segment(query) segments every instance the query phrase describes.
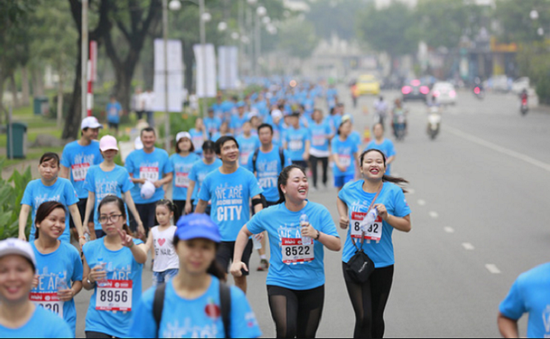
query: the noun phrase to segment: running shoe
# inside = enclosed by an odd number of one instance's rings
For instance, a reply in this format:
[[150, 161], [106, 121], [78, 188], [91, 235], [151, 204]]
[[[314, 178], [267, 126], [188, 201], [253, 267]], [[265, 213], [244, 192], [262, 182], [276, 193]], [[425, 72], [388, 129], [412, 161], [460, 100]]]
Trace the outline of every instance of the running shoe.
[[269, 263], [268, 263], [267, 259], [261, 259], [260, 264], [257, 269], [257, 271], [267, 271], [269, 267]]

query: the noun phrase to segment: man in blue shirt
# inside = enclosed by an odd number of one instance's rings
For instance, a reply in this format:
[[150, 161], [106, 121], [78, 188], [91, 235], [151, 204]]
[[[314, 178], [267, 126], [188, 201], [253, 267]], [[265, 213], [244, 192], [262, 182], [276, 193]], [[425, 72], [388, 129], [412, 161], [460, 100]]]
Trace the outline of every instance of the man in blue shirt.
[[230, 127], [230, 131], [232, 135], [240, 135], [242, 132], [242, 127], [246, 121], [250, 120], [249, 119], [245, 113], [246, 105], [245, 103], [241, 101], [237, 105], [237, 115], [233, 115], [231, 118]]
[[[236, 238], [241, 228], [250, 218], [250, 199], [256, 213], [262, 210], [262, 200], [260, 194], [263, 192], [253, 174], [245, 168], [239, 167], [239, 146], [235, 138], [231, 136], [223, 136], [216, 141], [215, 148], [216, 153], [222, 161], [222, 166], [207, 175], [203, 182], [199, 195], [199, 200], [195, 212], [204, 213], [209, 202], [211, 199], [211, 219], [219, 225], [222, 240], [215, 259], [227, 273], [230, 262], [233, 257]], [[235, 279], [235, 285], [246, 293], [247, 285], [246, 276], [249, 272], [243, 272], [242, 276]], [[250, 239], [243, 255], [243, 262], [248, 263], [252, 250], [252, 243]]]
[[[88, 169], [92, 166], [100, 164], [103, 160], [99, 147], [99, 143], [97, 140], [99, 129], [103, 127], [95, 117], [91, 116], [82, 120], [81, 127], [81, 138], [66, 145], [62, 153], [60, 171], [60, 177], [70, 180], [77, 194], [79, 200], [77, 205], [82, 221], [84, 217], [88, 195], [88, 191], [84, 187], [85, 180]], [[77, 236], [74, 221], [69, 218], [70, 230], [74, 240]], [[86, 225], [82, 225], [85, 233], [93, 235], [95, 233], [90, 233], [89, 229], [94, 227], [93, 221]], [[89, 217], [93, 220], [93, 214]]]
[[284, 141], [285, 149], [288, 150], [292, 163], [300, 166], [304, 168], [308, 167], [309, 152], [311, 141], [311, 137], [308, 129], [300, 126], [300, 112], [295, 112], [290, 115], [289, 122], [290, 125], [285, 134], [283, 139]]
[[122, 108], [120, 104], [116, 99], [117, 98], [113, 95], [110, 96], [110, 101], [106, 106], [107, 122], [108, 120], [109, 130], [114, 129], [114, 133], [115, 137], [118, 137], [118, 129], [120, 121], [120, 114], [122, 110]]

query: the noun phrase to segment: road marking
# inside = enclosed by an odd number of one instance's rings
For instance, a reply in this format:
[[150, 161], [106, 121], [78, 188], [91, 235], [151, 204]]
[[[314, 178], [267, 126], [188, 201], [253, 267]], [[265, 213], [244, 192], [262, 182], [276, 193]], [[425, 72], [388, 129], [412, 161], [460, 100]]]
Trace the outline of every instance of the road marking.
[[486, 264], [485, 266], [490, 273], [495, 274], [499, 274], [502, 272], [495, 266], [497, 265], [491, 264]]
[[433, 218], [436, 219], [434, 218], [438, 218], [438, 213], [433, 211], [432, 211], [428, 213], [430, 214], [429, 215]]
[[462, 246], [467, 250], [474, 250], [474, 246], [470, 243], [462, 243]]
[[417, 201], [418, 205], [423, 206], [426, 204], [425, 200], [420, 199]]
[[528, 156], [504, 147], [498, 145], [485, 140], [475, 136], [469, 134], [457, 129], [447, 126], [443, 127], [448, 131], [455, 135], [463, 138], [493, 150], [504, 154], [508, 156], [511, 156], [524, 161], [528, 163], [550, 172], [550, 164], [543, 162]]
[[449, 233], [453, 233], [455, 232], [453, 228], [451, 227], [444, 227], [445, 232]]

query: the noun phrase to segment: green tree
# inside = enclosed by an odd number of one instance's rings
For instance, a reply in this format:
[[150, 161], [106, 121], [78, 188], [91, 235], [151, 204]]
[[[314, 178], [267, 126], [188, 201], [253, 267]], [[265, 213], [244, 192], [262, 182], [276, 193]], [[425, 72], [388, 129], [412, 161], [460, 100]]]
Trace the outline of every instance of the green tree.
[[355, 28], [357, 24], [357, 10], [361, 5], [366, 5], [368, 1], [362, 0], [356, 0], [352, 1], [346, 0], [319, 0], [310, 3], [310, 11], [306, 13], [306, 19], [314, 24], [316, 35], [326, 40], [330, 40], [333, 34], [337, 35], [340, 39], [351, 40], [355, 38]]
[[301, 59], [309, 57], [312, 53], [317, 45], [319, 40], [315, 32], [314, 26], [311, 22], [302, 20], [299, 18], [294, 18], [286, 21], [281, 28], [279, 35], [279, 39], [278, 49], [285, 52], [291, 56], [297, 57]]
[[[498, 36], [501, 41], [506, 42], [527, 43], [537, 41], [543, 41], [544, 35], [537, 34], [537, 30], [542, 27], [545, 32], [550, 31], [550, 2], [546, 0], [517, 1], [513, 0], [500, 0], [496, 2], [495, 18], [499, 24], [499, 32]], [[530, 12], [535, 9], [538, 14], [538, 18], [534, 20], [530, 18]]]

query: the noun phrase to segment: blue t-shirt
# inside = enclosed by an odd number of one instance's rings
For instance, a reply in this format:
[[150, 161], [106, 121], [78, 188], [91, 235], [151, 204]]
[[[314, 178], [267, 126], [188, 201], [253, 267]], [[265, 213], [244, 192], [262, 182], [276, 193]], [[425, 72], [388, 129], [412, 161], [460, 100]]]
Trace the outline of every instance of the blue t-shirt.
[[287, 149], [289, 153], [290, 157], [292, 161], [303, 161], [303, 154], [305, 151], [306, 141], [312, 140], [308, 129], [301, 127], [298, 129], [293, 128], [295, 127], [290, 127], [285, 131], [284, 136], [284, 140], [287, 144]]
[[170, 156], [170, 161], [172, 166], [174, 170], [173, 177], [173, 185], [172, 200], [187, 200], [187, 188], [189, 187], [190, 173], [191, 169], [195, 163], [202, 159], [195, 153], [191, 153], [184, 157], [177, 153]]
[[204, 118], [204, 125], [206, 129], [209, 136], [211, 136], [215, 134], [215, 133], [219, 131], [222, 122], [220, 117], [214, 116], [216, 117], [210, 118], [208, 117]]
[[202, 183], [207, 175], [211, 172], [218, 169], [222, 165], [222, 161], [218, 158], [216, 158], [213, 163], [209, 165], [204, 163], [204, 161], [198, 161], [192, 166], [191, 171], [189, 176], [191, 180], [195, 182], [194, 191], [192, 197], [196, 206], [198, 199], [198, 195], [201, 189]]
[[284, 167], [291, 165], [291, 160], [287, 151], [283, 149], [284, 160], [285, 164], [281, 164], [280, 150], [278, 146], [273, 146], [272, 151], [265, 153], [259, 149], [255, 169], [253, 166], [253, 155], [249, 156], [247, 167], [252, 173], [256, 172], [255, 174], [258, 180], [258, 183], [263, 190], [263, 194], [267, 201], [272, 202], [277, 202], [279, 199], [279, 195], [277, 185], [278, 177]]
[[[325, 284], [324, 259], [324, 245], [320, 242], [313, 239], [313, 252], [301, 248], [301, 235], [300, 218], [303, 213], [307, 215], [310, 223], [316, 230], [329, 235], [339, 237], [331, 215], [325, 206], [309, 201], [301, 211], [293, 212], [287, 209], [284, 203], [269, 207], [256, 214], [247, 224], [247, 229], [255, 235], [266, 230], [269, 236], [270, 258], [270, 266], [267, 277], [266, 284], [273, 285], [295, 290], [305, 290], [315, 288]], [[293, 247], [297, 248], [295, 254], [304, 254], [297, 258], [292, 257]], [[314, 258], [307, 262], [307, 258]]]
[[122, 109], [120, 103], [116, 102], [114, 103], [108, 103], [106, 106], [107, 119], [109, 123], [113, 123], [117, 124], [120, 122], [120, 118], [119, 114]]
[[[364, 191], [362, 186], [365, 180], [358, 180], [344, 185], [338, 196], [348, 207], [348, 215], [350, 222], [343, 251], [342, 261], [347, 263], [355, 253], [356, 249], [351, 240], [351, 227], [354, 227], [354, 219], [358, 222], [362, 221], [363, 217], [357, 215], [360, 213], [366, 213], [376, 193], [368, 193]], [[380, 242], [364, 240], [362, 248], [373, 261], [376, 268], [386, 267], [395, 264], [392, 237], [393, 227], [379, 217], [376, 222], [382, 222], [382, 236]], [[376, 200], [375, 204], [384, 204], [387, 210], [388, 214], [398, 217], [405, 217], [411, 213], [403, 192], [399, 186], [389, 182], [384, 182], [382, 190]], [[356, 239], [356, 246], [360, 247], [360, 239]]]
[[[63, 178], [57, 178], [56, 182], [51, 186], [45, 186], [40, 179], [36, 179], [28, 183], [27, 188], [26, 186], [21, 203], [22, 204], [30, 205], [32, 218], [31, 230], [29, 238], [29, 242], [35, 241], [35, 218], [37, 210], [42, 203], [49, 201], [55, 201], [60, 203], [67, 207], [77, 203], [79, 200], [75, 191], [70, 181]], [[64, 232], [58, 240], [70, 242], [70, 235], [69, 218], [72, 217], [66, 210], [66, 227]]]
[[[143, 264], [138, 263], [135, 259], [130, 249], [125, 247], [117, 251], [112, 251], [106, 248], [104, 244], [105, 237], [86, 243], [83, 248], [83, 252], [87, 263], [91, 269], [99, 265], [100, 262], [106, 263], [105, 268], [107, 275], [106, 279], [110, 280], [114, 280], [113, 285], [122, 284], [128, 284], [123, 281], [131, 281], [131, 306], [132, 310], [138, 305], [142, 292], [142, 274]], [[86, 323], [85, 330], [90, 331], [103, 333], [117, 337], [123, 337], [127, 336], [132, 315], [132, 311], [126, 311], [96, 310], [98, 284], [96, 284], [90, 300], [85, 323]], [[138, 239], [134, 239], [134, 244], [137, 245], [144, 243]], [[122, 288], [120, 292], [125, 292]]]
[[[372, 149], [376, 149], [382, 151], [386, 158], [386, 160], [390, 157], [395, 155], [396, 153], [394, 147], [394, 145], [392, 141], [388, 139], [384, 139], [382, 143], [381, 144], [377, 144], [375, 140], [370, 141], [366, 147], [365, 150]], [[387, 167], [385, 174], [390, 176], [391, 170], [391, 165], [390, 163]]]
[[[71, 288], [72, 284], [77, 281], [82, 281], [83, 272], [83, 268], [80, 254], [73, 245], [61, 241], [58, 249], [51, 253], [47, 254], [43, 254], [37, 250], [34, 242], [30, 242], [36, 259], [36, 274], [40, 275], [38, 286], [31, 290], [31, 300], [38, 304], [41, 302], [47, 302], [52, 298], [47, 294], [53, 294], [57, 295], [58, 288], [57, 287], [58, 281], [63, 280], [68, 288]], [[74, 299], [66, 302], [61, 302], [63, 306], [62, 312], [63, 318], [71, 328], [73, 335], [76, 331], [76, 324], [77, 316]], [[50, 303], [42, 303], [43, 307], [60, 314], [57, 308], [61, 305]]]
[[212, 172], [205, 177], [199, 195], [200, 200], [212, 202], [211, 217], [214, 222], [218, 224], [221, 236], [223, 241], [235, 241], [239, 232], [244, 224], [250, 219], [250, 199], [255, 196], [263, 192], [258, 183], [255, 176], [248, 170], [240, 166], [234, 173], [228, 174], [222, 174], [219, 169]]
[[336, 163], [333, 164], [333, 172], [334, 176], [340, 176], [355, 175], [355, 157], [354, 155], [358, 152], [357, 145], [351, 137], [347, 137], [345, 141], [342, 141], [338, 135], [332, 139], [331, 144], [331, 151], [333, 155], [337, 156], [340, 164], [341, 165], [346, 167], [346, 171], [341, 171], [336, 165]]
[[311, 137], [311, 148], [321, 151], [328, 152], [329, 148], [329, 140], [328, 138], [332, 133], [331, 129], [328, 123], [325, 120], [318, 124], [316, 122], [312, 121], [309, 126]]
[[247, 137], [243, 134], [240, 134], [236, 139], [239, 145], [240, 158], [239, 162], [241, 166], [246, 166], [249, 158], [254, 152], [257, 149], [261, 146], [258, 136], [254, 135]]
[[[94, 212], [94, 228], [97, 230], [102, 230], [99, 220], [99, 215], [98, 208], [101, 201], [108, 195], [114, 195], [122, 199], [122, 194], [130, 190], [135, 186], [132, 181], [126, 168], [118, 165], [115, 165], [114, 169], [108, 172], [102, 170], [99, 164], [90, 168], [86, 177], [86, 184], [85, 188], [90, 192], [95, 193]], [[127, 210], [126, 213], [128, 215]]]
[[240, 135], [242, 132], [242, 127], [246, 121], [248, 121], [247, 113], [246, 113], [241, 117], [238, 116], [240, 115], [234, 115], [231, 117], [230, 128], [234, 130], [233, 131], [234, 135]]
[[87, 146], [83, 146], [79, 145], [77, 140], [66, 145], [63, 151], [60, 164], [69, 169], [70, 175], [69, 179], [73, 185], [76, 192], [77, 192], [78, 198], [85, 199], [88, 197], [88, 191], [84, 188], [84, 184], [87, 172], [91, 166], [100, 164], [103, 160], [99, 147], [99, 142], [94, 140]]
[[[153, 304], [156, 288], [154, 287], [144, 292], [142, 297], [134, 313], [134, 317], [129, 333], [129, 337], [138, 338], [224, 338], [225, 334], [220, 311], [219, 280], [212, 276], [210, 286], [204, 294], [194, 299], [186, 299], [177, 294], [173, 285], [173, 280], [167, 281], [162, 317], [158, 334], [156, 322], [153, 315]], [[230, 286], [231, 301], [230, 324], [230, 338], [256, 338], [262, 335], [254, 314], [243, 292], [234, 286]]]
[[550, 263], [545, 263], [521, 274], [513, 284], [507, 296], [500, 305], [499, 310], [505, 317], [515, 320], [519, 320], [524, 313], [529, 313], [527, 332], [527, 338], [544, 338], [550, 336]]
[[194, 152], [199, 155], [202, 155], [202, 146], [205, 141], [208, 140], [208, 133], [207, 133], [205, 138], [204, 132], [198, 131], [194, 128], [193, 128], [189, 130], [189, 134], [191, 135], [191, 140], [194, 146]]
[[[173, 171], [173, 169], [169, 159], [168, 153], [162, 149], [155, 148], [152, 153], [146, 153], [143, 149], [131, 151], [126, 160], [125, 167], [134, 178], [144, 178], [154, 182], [162, 179], [163, 176]], [[158, 188], [150, 199], [146, 200], [141, 197], [141, 191], [142, 183], [134, 186], [131, 191], [132, 197], [136, 204], [143, 204], [152, 203], [163, 199], [164, 195], [164, 190], [162, 185]]]
[[75, 332], [71, 330], [68, 324], [58, 316], [52, 312], [37, 306], [28, 322], [22, 326], [16, 329], [8, 328], [0, 324], [0, 338], [74, 338]]

